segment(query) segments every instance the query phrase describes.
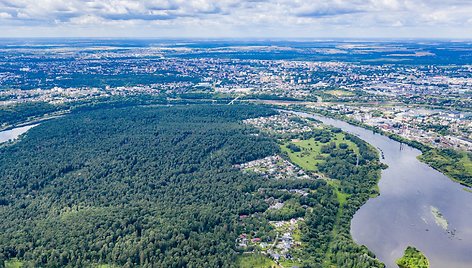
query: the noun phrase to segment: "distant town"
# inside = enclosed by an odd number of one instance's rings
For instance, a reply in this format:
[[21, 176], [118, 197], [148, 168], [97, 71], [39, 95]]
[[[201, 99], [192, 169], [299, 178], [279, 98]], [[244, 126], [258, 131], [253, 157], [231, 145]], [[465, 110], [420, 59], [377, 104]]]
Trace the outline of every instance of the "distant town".
[[[209, 98], [219, 100], [245, 101], [257, 99], [298, 103], [344, 115], [361, 122], [407, 138], [440, 147], [472, 150], [472, 65], [456, 63], [467, 55], [461, 54], [456, 55], [458, 60], [441, 64], [428, 64], [430, 58], [440, 57], [441, 50], [457, 52], [462, 47], [441, 47], [436, 50], [418, 45], [406, 44], [334, 43], [323, 47], [303, 48], [283, 44], [268, 46], [248, 46], [194, 47], [171, 43], [165, 43], [158, 46], [132, 47], [95, 47], [73, 48], [61, 46], [43, 48], [2, 46], [3, 60], [0, 66], [0, 108], [28, 102], [44, 102], [52, 104], [60, 104], [96, 98], [125, 95], [146, 94], [164, 96], [168, 98]], [[266, 59], [269, 53], [275, 59]]]

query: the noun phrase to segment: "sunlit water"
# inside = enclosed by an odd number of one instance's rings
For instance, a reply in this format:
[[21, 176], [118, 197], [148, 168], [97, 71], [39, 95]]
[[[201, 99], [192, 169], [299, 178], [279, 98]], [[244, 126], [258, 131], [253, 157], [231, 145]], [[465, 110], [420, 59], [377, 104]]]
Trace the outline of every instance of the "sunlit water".
[[13, 140], [17, 139], [20, 135], [26, 132], [30, 129], [38, 125], [39, 124], [33, 124], [35, 125], [30, 125], [16, 128], [8, 130], [2, 131], [0, 131], [0, 143], [7, 142], [5, 141]]
[[[472, 193], [465, 191], [463, 186], [450, 180], [448, 177], [416, 159], [421, 152], [404, 144], [400, 149], [400, 143], [387, 137], [359, 127], [354, 126], [342, 121], [304, 113], [296, 113], [304, 116], [314, 118], [358, 136], [383, 152], [384, 158], [380, 160], [389, 166], [382, 174], [379, 184], [380, 196], [371, 199], [357, 211], [351, 223], [351, 233], [356, 243], [366, 245], [383, 262], [390, 268], [397, 267], [395, 260], [402, 256], [404, 249], [409, 245], [417, 247], [429, 258], [432, 268], [472, 268]], [[448, 222], [447, 230], [437, 224], [430, 207], [438, 208]]]

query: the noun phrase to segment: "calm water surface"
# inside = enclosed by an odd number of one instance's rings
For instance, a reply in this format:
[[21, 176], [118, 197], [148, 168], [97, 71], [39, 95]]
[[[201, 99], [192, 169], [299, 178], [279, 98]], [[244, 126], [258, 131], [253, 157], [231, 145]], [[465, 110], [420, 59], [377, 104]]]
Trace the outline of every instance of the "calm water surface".
[[38, 125], [39, 124], [33, 124], [35, 125], [30, 125], [16, 128], [4, 131], [0, 131], [0, 143], [6, 142], [7, 141], [16, 139], [22, 134], [26, 132], [30, 129]]
[[[380, 196], [369, 200], [355, 215], [351, 224], [351, 234], [356, 242], [367, 246], [383, 262], [390, 268], [397, 267], [395, 260], [402, 256], [404, 249], [411, 244], [419, 249], [429, 258], [432, 268], [472, 268], [472, 193], [465, 191], [463, 186], [452, 181], [446, 176], [416, 159], [422, 152], [406, 145], [400, 148], [400, 143], [387, 137], [359, 127], [354, 126], [342, 121], [305, 113], [296, 113], [303, 116], [315, 118], [325, 123], [342, 129], [358, 136], [383, 152], [384, 157], [381, 161], [389, 166], [382, 174], [379, 184]], [[437, 224], [430, 207], [437, 207], [448, 221], [447, 230]]]

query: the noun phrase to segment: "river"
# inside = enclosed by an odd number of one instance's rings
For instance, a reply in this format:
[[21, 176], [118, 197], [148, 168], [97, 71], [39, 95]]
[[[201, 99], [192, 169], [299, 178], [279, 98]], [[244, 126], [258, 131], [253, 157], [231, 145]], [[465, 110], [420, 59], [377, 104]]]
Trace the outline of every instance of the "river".
[[32, 124], [34, 125], [29, 125], [12, 129], [3, 131], [0, 131], [0, 143], [6, 142], [7, 141], [16, 139], [22, 134], [26, 132], [30, 129], [38, 125], [39, 124]]
[[[394, 261], [402, 256], [404, 249], [411, 244], [423, 252], [429, 258], [432, 268], [472, 268], [472, 193], [465, 191], [463, 186], [454, 182], [444, 175], [418, 160], [417, 156], [422, 152], [409, 146], [401, 144], [387, 137], [362, 128], [354, 126], [342, 121], [311, 114], [297, 112], [296, 114], [317, 119], [328, 125], [338, 127], [363, 139], [382, 152], [384, 157], [381, 161], [390, 167], [383, 170], [379, 184], [380, 196], [371, 199], [358, 210], [351, 222], [351, 234], [356, 243], [366, 245], [389, 268], [398, 268]], [[438, 219], [437, 211], [442, 214], [443, 218]]]

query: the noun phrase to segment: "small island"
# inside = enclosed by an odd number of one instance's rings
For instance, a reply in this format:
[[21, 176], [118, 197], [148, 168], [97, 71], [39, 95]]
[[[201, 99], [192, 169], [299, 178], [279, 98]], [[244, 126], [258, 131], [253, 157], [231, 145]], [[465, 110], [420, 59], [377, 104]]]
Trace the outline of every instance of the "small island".
[[443, 229], [446, 230], [448, 230], [449, 224], [447, 220], [444, 216], [440, 211], [439, 209], [433, 206], [430, 207], [430, 208], [436, 223], [439, 226]]
[[396, 262], [399, 267], [402, 268], [428, 268], [430, 267], [429, 262], [425, 255], [420, 251], [414, 247], [408, 246], [405, 251], [403, 257], [399, 258]]

